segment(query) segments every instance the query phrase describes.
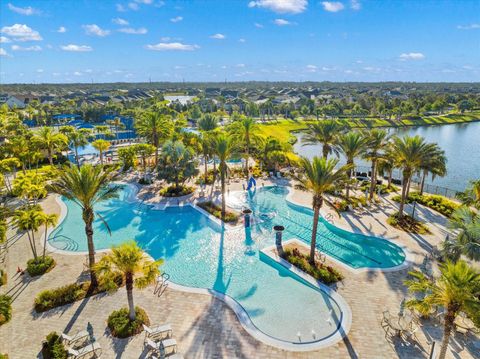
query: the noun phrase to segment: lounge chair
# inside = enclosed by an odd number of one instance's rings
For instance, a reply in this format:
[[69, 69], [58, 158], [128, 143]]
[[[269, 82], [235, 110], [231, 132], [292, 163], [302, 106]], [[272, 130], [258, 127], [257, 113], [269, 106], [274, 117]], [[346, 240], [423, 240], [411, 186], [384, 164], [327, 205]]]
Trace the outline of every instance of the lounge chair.
[[[184, 359], [184, 356], [180, 353], [171, 353], [163, 357], [166, 359]], [[153, 355], [149, 358], [152, 359], [160, 359], [161, 357], [154, 355]]]
[[167, 338], [170, 338], [172, 334], [172, 329], [170, 324], [166, 324], [153, 327], [145, 326], [147, 325], [143, 324], [143, 328], [144, 328], [146, 334], [146, 338], [156, 338], [160, 336], [163, 337], [165, 333]]
[[70, 346], [74, 347], [79, 345], [79, 343], [81, 347], [89, 338], [89, 334], [86, 330], [82, 330], [71, 336], [67, 334], [63, 333], [61, 334], [61, 338], [64, 343], [68, 346]]
[[100, 356], [102, 352], [102, 350], [99, 343], [98, 342], [94, 342], [92, 343], [87, 345], [83, 347], [77, 349], [69, 348], [68, 351], [68, 357], [70, 358], [77, 359], [82, 358], [88, 355], [92, 355], [92, 354], [96, 357]]
[[175, 339], [168, 339], [157, 341], [155, 341], [149, 338], [145, 338], [145, 345], [151, 350], [163, 356], [166, 355], [166, 350], [170, 350], [171, 353], [176, 353], [177, 345], [177, 343]]

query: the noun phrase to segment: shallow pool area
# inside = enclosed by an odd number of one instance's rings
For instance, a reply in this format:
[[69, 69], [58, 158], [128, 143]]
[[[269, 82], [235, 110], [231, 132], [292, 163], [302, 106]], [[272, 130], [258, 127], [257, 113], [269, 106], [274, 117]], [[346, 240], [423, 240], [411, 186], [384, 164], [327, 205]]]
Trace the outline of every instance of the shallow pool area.
[[[341, 339], [348, 329], [350, 317], [348, 306], [339, 295], [328, 289], [311, 284], [262, 253], [262, 249], [274, 243], [273, 225], [279, 223], [286, 225], [285, 239], [296, 237], [303, 241], [302, 233], [307, 233], [312, 217], [309, 210], [286, 201], [287, 189], [282, 187], [266, 187], [254, 193], [231, 194], [232, 205], [247, 206], [253, 209], [253, 226], [247, 229], [242, 226], [227, 230], [191, 206], [177, 207], [168, 207], [164, 210], [156, 210], [135, 200], [134, 186], [126, 186], [120, 193], [120, 197], [102, 204], [95, 209], [107, 220], [112, 233], [111, 237], [100, 220], [94, 222], [94, 239], [97, 250], [106, 249], [130, 239], [135, 239], [152, 257], [166, 260], [161, 269], [169, 274], [172, 282], [191, 288], [203, 288], [212, 293], [224, 294], [233, 299], [246, 314], [246, 318], [259, 334], [259, 339], [266, 338], [270, 344], [294, 350], [313, 345], [317, 348], [326, 343], [331, 344]], [[344, 238], [343, 232], [335, 233], [322, 223], [320, 237], [328, 233], [329, 237], [321, 242], [322, 248], [329, 248], [330, 252], [353, 266], [372, 265], [372, 257], [383, 266], [394, 266], [404, 257], [400, 248], [381, 239], [355, 236]], [[64, 200], [67, 213], [61, 224], [50, 234], [49, 244], [58, 249], [75, 252], [85, 252], [87, 248], [80, 208], [72, 202]], [[328, 240], [338, 240], [343, 237], [343, 242], [329, 245]], [[381, 243], [381, 248], [374, 252], [375, 243]], [[350, 246], [354, 249], [348, 251], [341, 246]], [[390, 250], [394, 251], [396, 256], [386, 254]]]

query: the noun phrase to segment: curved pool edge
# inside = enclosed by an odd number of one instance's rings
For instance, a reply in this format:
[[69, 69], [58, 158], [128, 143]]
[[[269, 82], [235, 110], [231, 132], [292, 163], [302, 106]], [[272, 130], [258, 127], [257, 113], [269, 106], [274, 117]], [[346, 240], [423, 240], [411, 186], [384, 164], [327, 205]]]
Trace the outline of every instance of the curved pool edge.
[[[411, 266], [414, 262], [414, 257], [412, 252], [404, 245], [393, 239], [389, 239], [374, 235], [366, 234], [358, 230], [347, 228], [342, 225], [335, 224], [327, 222], [331, 225], [345, 231], [358, 234], [369, 236], [378, 240], [382, 240], [390, 242], [399, 247], [405, 253], [405, 258], [403, 262], [396, 266], [384, 268], [376, 267], [372, 267], [354, 268], [343, 262], [325, 253], [322, 253], [328, 257], [328, 259], [349, 271], [355, 274], [358, 274], [366, 272], [391, 272], [403, 270]], [[297, 206], [309, 209], [312, 209], [304, 204], [303, 204], [296, 201], [293, 197], [293, 188], [290, 186], [280, 186], [288, 189], [288, 193], [285, 200]], [[325, 221], [325, 217], [321, 210], [320, 215]], [[267, 186], [271, 188], [276, 186]]]
[[[350, 329], [352, 320], [352, 313], [350, 307], [343, 297], [331, 288], [315, 281], [304, 274], [293, 270], [276, 261], [288, 270], [326, 294], [336, 302], [342, 313], [342, 320], [334, 333], [325, 338], [318, 341], [305, 343], [297, 343], [289, 342], [275, 338], [266, 334], [260, 330], [254, 325], [246, 311], [241, 304], [231, 297], [214, 289], [200, 288], [185, 286], [169, 280], [169, 287], [174, 290], [198, 294], [209, 295], [224, 302], [235, 314], [244, 330], [255, 339], [263, 343], [273, 347], [294, 352], [305, 352], [317, 350], [333, 345], [342, 340], [348, 333]], [[68, 250], [59, 249], [50, 244], [50, 236], [64, 221], [68, 213], [68, 209], [60, 195], [56, 194], [54, 199], [60, 208], [60, 214], [58, 222], [56, 226], [47, 230], [47, 250], [50, 252], [73, 256], [84, 255], [88, 254], [88, 251], [80, 251], [76, 252]], [[199, 207], [194, 203], [187, 204], [195, 209], [217, 224], [223, 224], [220, 220]], [[135, 192], [129, 196], [129, 202], [139, 201], [137, 196], [139, 188], [136, 184], [128, 182], [121, 183], [135, 188]], [[108, 252], [111, 249], [99, 249], [96, 253]], [[233, 230], [242, 225], [230, 226], [227, 230]], [[150, 259], [155, 260], [148, 252], [144, 252]]]

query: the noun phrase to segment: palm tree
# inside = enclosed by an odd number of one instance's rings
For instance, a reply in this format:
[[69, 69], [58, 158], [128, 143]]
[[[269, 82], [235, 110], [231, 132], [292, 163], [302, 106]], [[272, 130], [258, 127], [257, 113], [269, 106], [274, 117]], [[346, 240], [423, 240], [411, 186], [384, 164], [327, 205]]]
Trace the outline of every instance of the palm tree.
[[478, 209], [480, 209], [480, 179], [476, 180], [470, 181], [470, 186], [463, 192], [461, 192], [457, 193], [457, 198], [460, 199], [463, 204], [467, 206], [472, 206]]
[[240, 145], [241, 143], [243, 148], [243, 153], [245, 156], [245, 165], [246, 175], [247, 181], [249, 176], [249, 168], [248, 164], [250, 155], [250, 149], [253, 144], [260, 142], [260, 138], [258, 135], [258, 126], [253, 118], [247, 117], [233, 123], [230, 128], [230, 133], [235, 137], [235, 141]]
[[449, 221], [449, 227], [455, 231], [455, 235], [451, 238], [445, 240], [442, 251], [447, 258], [452, 261], [458, 261], [462, 254], [471, 260], [480, 261], [480, 214], [476, 213], [465, 206], [462, 206], [454, 211]]
[[88, 143], [88, 136], [89, 132], [88, 131], [80, 130], [76, 130], [75, 128], [75, 130], [71, 132], [67, 135], [71, 145], [74, 149], [76, 163], [77, 167], [80, 167], [78, 151], [79, 148], [87, 145]]
[[425, 162], [428, 154], [428, 145], [421, 136], [417, 135], [413, 137], [407, 135], [402, 138], [394, 138], [393, 147], [397, 157], [397, 165], [402, 169], [402, 187], [401, 200], [399, 210], [399, 217], [402, 218], [403, 216], [404, 205], [407, 197], [407, 190], [413, 173], [419, 169], [421, 165]]
[[[355, 158], [361, 156], [366, 150], [366, 144], [367, 146], [366, 138], [359, 132], [354, 131], [343, 134], [338, 137], [338, 141], [336, 145], [336, 149], [345, 156], [347, 164], [351, 167], [348, 175], [350, 181], [353, 175], [354, 163]], [[346, 192], [346, 199], [349, 200], [349, 195], [350, 183], [347, 183]]]
[[15, 212], [14, 216], [14, 220], [19, 229], [27, 232], [29, 242], [35, 262], [37, 262], [38, 258], [35, 238], [35, 234], [40, 227], [43, 221], [43, 212], [36, 209], [29, 209], [27, 210], [19, 210]]
[[103, 257], [95, 266], [95, 270], [99, 277], [101, 283], [107, 288], [117, 288], [115, 278], [122, 277], [126, 285], [127, 297], [129, 309], [129, 317], [130, 321], [135, 321], [136, 317], [133, 295], [133, 286], [142, 289], [153, 283], [156, 279], [160, 272], [159, 267], [163, 262], [163, 260], [152, 261], [143, 252], [134, 240], [124, 243], [117, 247], [113, 247], [111, 252]]
[[42, 258], [43, 256], [43, 260], [45, 260], [46, 250], [47, 241], [48, 227], [54, 227], [57, 225], [58, 221], [58, 215], [56, 214], [49, 214], [43, 213], [43, 215], [42, 222], [45, 227], [44, 240], [43, 253]]
[[[206, 184], [208, 180], [208, 158], [212, 151], [212, 141], [211, 134], [218, 126], [218, 120], [216, 117], [209, 114], [205, 114], [198, 122], [198, 129], [200, 130], [202, 139], [201, 144], [204, 160], [204, 179]], [[215, 161], [214, 164], [215, 167]]]
[[333, 152], [337, 153], [335, 146], [338, 140], [338, 136], [341, 134], [344, 129], [343, 125], [339, 122], [335, 120], [325, 120], [323, 121], [314, 123], [309, 125], [307, 132], [303, 138], [304, 145], [308, 145], [320, 143], [322, 146], [322, 155], [325, 159]]
[[424, 296], [420, 299], [412, 299], [406, 302], [406, 306], [410, 308], [415, 309], [422, 314], [429, 314], [434, 307], [439, 306], [444, 308], [444, 330], [442, 343], [439, 355], [439, 359], [445, 359], [446, 353], [456, 317], [461, 313], [463, 313], [478, 325], [479, 321], [480, 305], [480, 274], [464, 261], [459, 261], [455, 263], [449, 262], [440, 265], [441, 276], [432, 281], [420, 272], [410, 272], [413, 278], [404, 282], [410, 291]]
[[290, 144], [286, 143], [281, 143], [276, 137], [269, 136], [264, 142], [261, 151], [261, 156], [263, 164], [265, 167], [264, 169], [270, 170], [273, 164], [273, 170], [277, 173], [279, 164], [284, 164], [289, 162], [289, 159], [287, 155], [290, 152], [291, 148]]
[[93, 269], [95, 264], [95, 249], [93, 239], [93, 223], [95, 216], [101, 219], [104, 224], [109, 228], [102, 216], [97, 212], [95, 212], [94, 207], [101, 202], [117, 197], [117, 193], [120, 187], [116, 185], [110, 185], [116, 176], [116, 167], [110, 167], [105, 168], [101, 166], [94, 167], [88, 163], [80, 168], [73, 166], [64, 166], [59, 173], [58, 177], [50, 186], [52, 191], [61, 195], [72, 201], [81, 207], [82, 211], [82, 217], [85, 224], [85, 233], [87, 238], [90, 274], [92, 287], [95, 288], [98, 284], [97, 278]]
[[348, 169], [349, 171], [351, 166], [346, 165], [337, 170], [334, 169], [338, 163], [339, 159], [332, 159], [328, 160], [324, 157], [320, 158], [315, 156], [312, 161], [302, 156], [300, 163], [300, 167], [303, 171], [303, 175], [296, 178], [299, 183], [295, 186], [299, 190], [312, 193], [313, 197], [312, 206], [314, 212], [313, 221], [313, 226], [311, 240], [310, 258], [309, 260], [313, 265], [315, 262], [315, 254], [317, 231], [320, 210], [324, 202], [328, 205], [335, 209], [335, 206], [325, 197], [325, 193], [346, 177]]
[[421, 181], [420, 194], [423, 194], [425, 180], [428, 174], [432, 174], [432, 180], [437, 176], [444, 177], [447, 172], [446, 166], [447, 160], [445, 153], [436, 143], [431, 143], [426, 150], [425, 158], [419, 169], [422, 171], [422, 177]]
[[46, 150], [50, 165], [54, 166], [53, 165], [53, 159], [55, 152], [64, 150], [68, 145], [68, 138], [64, 134], [60, 133], [55, 133], [51, 127], [41, 127], [34, 137], [34, 139], [38, 142], [40, 149]]
[[144, 175], [144, 180], [146, 180], [146, 176], [147, 160], [155, 151], [155, 147], [153, 145], [142, 143], [133, 146], [137, 155], [140, 156], [142, 162], [142, 166]]
[[104, 152], [108, 150], [110, 148], [111, 144], [110, 142], [103, 139], [98, 139], [93, 142], [92, 141], [92, 145], [98, 152], [99, 150], [100, 162], [102, 166], [103, 164], [103, 156]]
[[377, 168], [378, 162], [384, 159], [385, 155], [385, 148], [387, 148], [390, 138], [387, 131], [378, 129], [373, 129], [365, 133], [366, 140], [367, 144], [367, 150], [364, 156], [365, 159], [371, 161], [371, 179], [369, 195], [369, 199], [372, 200], [374, 195], [377, 179]]
[[221, 179], [222, 205], [221, 203], [221, 218], [224, 222], [226, 213], [225, 196], [225, 182], [228, 169], [227, 160], [231, 158], [236, 152], [237, 146], [235, 140], [235, 138], [224, 133], [219, 133], [215, 140], [215, 152], [218, 157], [219, 161], [219, 167]]
[[119, 117], [116, 117], [112, 120], [108, 120], [107, 123], [111, 126], [113, 126], [115, 131], [115, 137], [118, 141], [118, 130], [119, 128], [124, 129], [125, 127], [124, 123], [123, 123]]
[[138, 133], [142, 136], [148, 139], [153, 146], [155, 146], [155, 168], [158, 163], [159, 149], [160, 141], [165, 139], [169, 137], [173, 130], [173, 123], [168, 115], [165, 115], [159, 112], [147, 112], [137, 120], [135, 124]]

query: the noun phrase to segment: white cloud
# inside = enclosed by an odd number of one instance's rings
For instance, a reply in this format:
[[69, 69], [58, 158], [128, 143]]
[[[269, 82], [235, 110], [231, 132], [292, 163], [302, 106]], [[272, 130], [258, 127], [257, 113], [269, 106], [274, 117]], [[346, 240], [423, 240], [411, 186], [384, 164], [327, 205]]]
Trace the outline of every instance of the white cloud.
[[241, 68], [245, 68], [245, 64], [241, 63], [237, 64], [236, 63], [236, 67]]
[[85, 25], [81, 26], [84, 28], [86, 34], [89, 35], [95, 36], [104, 37], [110, 34], [110, 30], [106, 30], [99, 27], [98, 25], [94, 24], [87, 24], [89, 25]]
[[175, 23], [179, 22], [183, 20], [183, 17], [181, 16], [177, 16], [175, 17], [170, 19], [171, 22]]
[[344, 7], [343, 3], [339, 2], [338, 2], [325, 1], [321, 3], [324, 9], [325, 10], [329, 12], [336, 12], [340, 11], [344, 9]]
[[467, 30], [480, 29], [480, 23], [472, 23], [474, 24], [464, 25], [458, 25], [457, 28], [463, 30]]
[[247, 41], [243, 38], [240, 38], [238, 41], [241, 43], [245, 43]]
[[72, 73], [74, 74], [72, 75], [77, 76], [82, 76], [83, 75], [80, 71], [76, 71]]
[[411, 53], [402, 53], [399, 57], [402, 61], [413, 60], [421, 60], [425, 58], [425, 55], [421, 53], [409, 52]]
[[135, 11], [139, 9], [139, 7], [138, 3], [134, 2], [130, 2], [129, 4], [128, 2], [128, 6], [130, 9]]
[[255, 7], [267, 9], [277, 13], [292, 13], [294, 14], [304, 12], [308, 4], [307, 0], [256, 0], [248, 2], [248, 7], [252, 8]]
[[143, 4], [149, 5], [153, 3], [153, 0], [133, 0], [138, 3]]
[[291, 25], [291, 22], [288, 21], [284, 19], [276, 19], [273, 21], [276, 25], [281, 26]]
[[118, 25], [125, 26], [129, 25], [129, 22], [127, 20], [120, 18], [114, 18], [113, 20], [112, 18], [112, 22]]
[[42, 69], [37, 69], [36, 72], [38, 73], [42, 73], [45, 71]]
[[210, 38], [215, 39], [222, 40], [226, 38], [226, 36], [225, 35], [220, 33], [216, 33], [216, 34], [210, 36]]
[[11, 26], [4, 26], [0, 31], [0, 32], [10, 36], [13, 40], [18, 41], [38, 41], [43, 40], [39, 33], [31, 28], [24, 24], [15, 24]]
[[58, 33], [64, 33], [68, 30], [63, 26], [60, 26], [57, 30]]
[[199, 46], [197, 45], [185, 44], [178, 42], [167, 42], [163, 43], [159, 43], [154, 45], [146, 45], [147, 50], [160, 51], [194, 51], [194, 50], [199, 48]]
[[0, 56], [9, 56], [7, 52], [2, 48], [0, 48]]
[[137, 29], [131, 28], [122, 28], [117, 31], [125, 33], [130, 34], [145, 34], [149, 31], [145, 28], [142, 27]]
[[67, 45], [61, 46], [61, 49], [65, 51], [76, 52], [88, 52], [93, 50], [90, 46], [86, 45], [80, 45], [71, 44]]
[[313, 65], [309, 64], [311, 65], [308, 65], [306, 66], [307, 70], [307, 72], [316, 72], [317, 68], [317, 66]]
[[351, 9], [356, 10], [360, 10], [361, 8], [361, 4], [359, 0], [351, 0], [350, 5]]
[[40, 14], [40, 11], [29, 6], [27, 7], [21, 8], [23, 7], [17, 7], [10, 3], [8, 5], [9, 10], [10, 10], [19, 14], [25, 15], [28, 16], [33, 15]]
[[126, 11], [125, 7], [121, 4], [118, 4], [117, 2], [116, 6], [116, 10], [119, 12], [124, 12]]
[[40, 51], [43, 49], [39, 46], [37, 45], [27, 47], [23, 47], [16, 45], [12, 45], [11, 47], [12, 51], [33, 51], [35, 52]]
[[166, 36], [162, 37], [159, 39], [163, 42], [168, 42], [172, 39], [170, 37]]
[[255, 27], [259, 28], [263, 28], [264, 26], [263, 25], [259, 23], [255, 23], [255, 25], [254, 23]]
[[12, 41], [8, 38], [3, 36], [0, 36], [0, 43], [9, 43]]

